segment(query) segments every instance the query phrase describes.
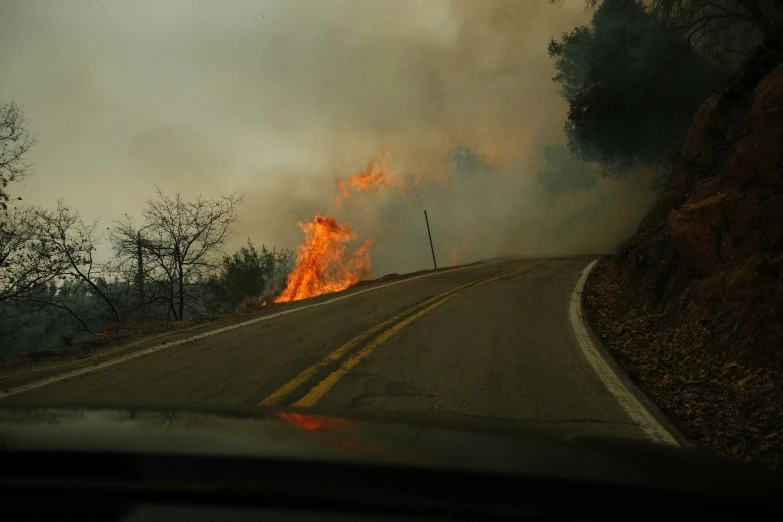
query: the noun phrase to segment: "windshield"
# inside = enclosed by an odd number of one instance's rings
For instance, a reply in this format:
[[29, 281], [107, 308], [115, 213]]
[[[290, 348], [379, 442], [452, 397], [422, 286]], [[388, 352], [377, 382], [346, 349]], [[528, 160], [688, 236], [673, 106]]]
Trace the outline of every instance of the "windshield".
[[11, 0], [0, 9], [0, 404], [206, 407], [416, 414], [433, 419], [446, 417], [688, 446], [777, 469], [783, 461], [783, 313], [780, 145], [783, 141], [783, 7], [775, 0], [491, 0], [80, 2]]

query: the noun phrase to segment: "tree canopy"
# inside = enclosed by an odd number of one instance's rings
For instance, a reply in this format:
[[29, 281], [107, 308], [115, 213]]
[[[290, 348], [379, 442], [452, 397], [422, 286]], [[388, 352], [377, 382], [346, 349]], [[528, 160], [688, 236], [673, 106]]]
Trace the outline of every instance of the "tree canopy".
[[703, 101], [723, 80], [722, 71], [702, 53], [692, 47], [684, 37], [639, 1], [627, 0], [605, 0], [596, 8], [590, 25], [578, 27], [558, 40], [551, 39], [548, 50], [554, 60], [557, 73], [553, 80], [561, 85], [561, 93], [570, 106], [564, 128], [569, 149], [581, 160], [598, 163], [602, 177], [623, 177], [637, 165], [655, 166], [666, 162], [673, 148], [687, 129], [695, 112]]
[[246, 299], [254, 297], [260, 297], [268, 293], [270, 298], [276, 277], [287, 272], [294, 252], [288, 248], [280, 251], [274, 249], [270, 250], [262, 244], [260, 252], [248, 238], [247, 245], [242, 247], [232, 255], [224, 255], [221, 262], [220, 273], [211, 277], [209, 284], [212, 297], [209, 305], [218, 313], [231, 312]]

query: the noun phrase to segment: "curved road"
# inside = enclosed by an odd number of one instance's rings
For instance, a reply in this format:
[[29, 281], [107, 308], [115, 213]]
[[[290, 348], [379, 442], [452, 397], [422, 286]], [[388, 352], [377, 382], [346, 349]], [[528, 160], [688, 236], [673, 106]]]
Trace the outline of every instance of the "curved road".
[[99, 362], [82, 362], [75, 375], [31, 373], [0, 381], [7, 390], [5, 402], [154, 404], [159, 405], [274, 405], [322, 408], [417, 412], [510, 419], [598, 434], [644, 437], [642, 429], [633, 421], [594, 370], [577, 340], [568, 312], [573, 291], [590, 257], [541, 260], [507, 260], [444, 271], [367, 290], [336, 301], [327, 296], [286, 308], [292, 312], [179, 344], [158, 345], [155, 352], [121, 359], [106, 357]]

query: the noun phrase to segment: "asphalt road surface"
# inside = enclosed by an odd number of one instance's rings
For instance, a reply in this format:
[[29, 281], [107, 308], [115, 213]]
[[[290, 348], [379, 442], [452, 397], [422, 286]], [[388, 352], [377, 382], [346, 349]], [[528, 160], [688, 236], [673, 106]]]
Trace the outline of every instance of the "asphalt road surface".
[[432, 413], [529, 421], [535, 424], [618, 436], [644, 437], [641, 429], [623, 409], [590, 364], [576, 338], [568, 311], [573, 291], [590, 257], [542, 260], [507, 260], [440, 272], [359, 293], [335, 302], [312, 301], [319, 304], [119, 362], [112, 362], [68, 378], [57, 377], [24, 392], [18, 389], [2, 400], [9, 402], [175, 405], [265, 405]]

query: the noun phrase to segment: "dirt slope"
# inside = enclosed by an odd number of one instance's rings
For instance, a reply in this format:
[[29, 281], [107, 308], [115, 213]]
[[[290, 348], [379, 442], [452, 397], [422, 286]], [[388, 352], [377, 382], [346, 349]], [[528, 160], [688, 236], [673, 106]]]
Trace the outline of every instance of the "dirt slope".
[[783, 467], [783, 219], [783, 182], [781, 175], [783, 152], [783, 67], [776, 55], [760, 50], [720, 93], [706, 100], [698, 112], [685, 139], [680, 156], [655, 206], [642, 221], [636, 234], [619, 246], [617, 255], [603, 261], [588, 282], [584, 299], [595, 329], [631, 375], [673, 421], [684, 435], [697, 445], [730, 457], [758, 461], [777, 470]]

